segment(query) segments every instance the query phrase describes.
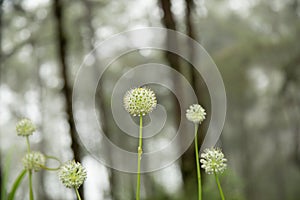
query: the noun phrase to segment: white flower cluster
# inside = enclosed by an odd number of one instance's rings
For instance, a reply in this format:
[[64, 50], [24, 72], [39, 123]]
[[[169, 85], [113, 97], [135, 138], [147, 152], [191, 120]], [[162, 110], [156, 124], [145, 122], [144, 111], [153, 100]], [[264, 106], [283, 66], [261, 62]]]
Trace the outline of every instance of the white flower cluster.
[[87, 172], [85, 168], [78, 162], [75, 162], [74, 160], [68, 162], [61, 167], [58, 173], [59, 178], [63, 184], [64, 185], [68, 188], [73, 188], [77, 189], [82, 185], [85, 180], [87, 176]]
[[127, 112], [134, 116], [143, 116], [153, 111], [157, 104], [157, 102], [155, 94], [151, 89], [145, 88], [135, 88], [126, 92], [126, 93], [123, 100], [124, 102], [124, 106]]
[[203, 121], [204, 121], [206, 113], [204, 109], [198, 104], [194, 104], [190, 106], [188, 110], [187, 108], [186, 115], [187, 119], [192, 122], [197, 124], [202, 122]]
[[200, 162], [202, 163], [201, 167], [206, 170], [204, 171], [209, 174], [218, 173], [223, 173], [227, 166], [226, 161], [227, 163], [227, 159], [223, 157], [225, 156], [224, 155], [220, 149], [216, 148], [213, 148], [209, 149], [205, 149], [201, 156]]
[[46, 160], [45, 156], [41, 153], [36, 151], [37, 152], [33, 151], [28, 153], [23, 157], [22, 161], [25, 169], [30, 170], [39, 171], [41, 168], [41, 166], [44, 166], [46, 161]]
[[16, 126], [16, 130], [18, 135], [21, 136], [29, 136], [33, 134], [36, 130], [36, 128], [34, 124], [33, 124], [31, 120], [27, 119], [23, 119], [19, 121]]

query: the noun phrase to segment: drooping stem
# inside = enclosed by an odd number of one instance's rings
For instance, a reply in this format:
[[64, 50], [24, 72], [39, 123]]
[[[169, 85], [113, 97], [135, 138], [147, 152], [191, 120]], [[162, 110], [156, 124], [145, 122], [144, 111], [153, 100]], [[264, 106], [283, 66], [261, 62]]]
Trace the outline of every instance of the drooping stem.
[[199, 158], [198, 141], [197, 133], [198, 131], [198, 126], [200, 125], [196, 124], [195, 125], [195, 151], [196, 159], [197, 173], [198, 189], [198, 200], [202, 200], [202, 195], [201, 178], [200, 165], [199, 161], [200, 162]]
[[32, 170], [30, 170], [28, 171], [29, 175], [29, 198], [30, 200], [34, 200], [33, 192], [32, 181]]
[[40, 165], [41, 168], [45, 170], [51, 171], [55, 171], [59, 170], [62, 164], [62, 162], [57, 158], [53, 156], [51, 156], [45, 155], [46, 159], [51, 159], [57, 161], [59, 164], [59, 166], [55, 168], [50, 168], [43, 165]]
[[226, 200], [225, 199], [221, 185], [217, 174], [218, 173], [214, 172], [215, 177], [218, 187], [220, 194], [222, 200]]
[[81, 200], [80, 193], [79, 195], [78, 189], [74, 188], [77, 196], [78, 200]]
[[31, 150], [30, 151], [30, 147], [29, 136], [26, 136], [27, 150], [29, 154]]
[[136, 195], [136, 200], [140, 200], [140, 172], [141, 164], [142, 148], [142, 129], [143, 125], [142, 118], [142, 114], [140, 117], [140, 121], [139, 138], [138, 155], [138, 165], [137, 178]]

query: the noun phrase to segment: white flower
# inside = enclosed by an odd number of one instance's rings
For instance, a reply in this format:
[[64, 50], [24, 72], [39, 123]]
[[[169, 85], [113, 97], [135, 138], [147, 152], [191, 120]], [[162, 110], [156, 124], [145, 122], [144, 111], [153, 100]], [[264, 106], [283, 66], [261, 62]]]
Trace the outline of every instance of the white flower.
[[33, 124], [31, 120], [27, 119], [23, 119], [19, 121], [16, 126], [16, 130], [18, 135], [21, 136], [29, 136], [33, 134], [36, 130], [36, 128], [34, 124]]
[[223, 173], [227, 166], [226, 161], [227, 163], [227, 159], [223, 157], [225, 156], [219, 148], [213, 148], [209, 149], [205, 149], [201, 156], [200, 162], [202, 163], [201, 167], [206, 170], [204, 171], [209, 174], [218, 173]]
[[190, 106], [188, 110], [187, 108], [186, 115], [187, 119], [192, 122], [197, 124], [202, 122], [203, 120], [204, 122], [205, 116], [206, 114], [204, 109], [198, 104], [194, 104]]
[[28, 153], [23, 157], [22, 161], [25, 169], [30, 170], [39, 171], [41, 168], [41, 166], [44, 166], [46, 161], [46, 160], [45, 156], [41, 153], [39, 152], [35, 152], [33, 151]]
[[124, 102], [124, 106], [127, 112], [134, 116], [143, 116], [153, 111], [157, 104], [157, 102], [155, 94], [151, 89], [145, 88], [135, 88], [126, 92], [126, 93], [123, 100]]
[[69, 161], [61, 167], [58, 173], [59, 178], [63, 184], [64, 185], [68, 188], [73, 188], [77, 189], [82, 185], [85, 180], [87, 176], [87, 173], [85, 168], [78, 162], [76, 162], [73, 160], [74, 161]]

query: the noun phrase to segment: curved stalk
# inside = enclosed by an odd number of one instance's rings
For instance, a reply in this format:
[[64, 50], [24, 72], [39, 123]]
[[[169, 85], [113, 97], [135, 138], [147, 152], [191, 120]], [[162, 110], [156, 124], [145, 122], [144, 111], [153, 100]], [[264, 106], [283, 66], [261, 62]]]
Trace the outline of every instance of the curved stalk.
[[41, 168], [45, 170], [54, 171], [55, 171], [59, 170], [62, 164], [60, 160], [57, 158], [53, 156], [50, 156], [46, 155], [44, 156], [48, 159], [56, 160], [59, 164], [59, 166], [55, 168], [51, 168], [44, 165], [40, 165]]
[[13, 200], [16, 192], [21, 183], [23, 179], [26, 174], [27, 171], [28, 170], [24, 169], [17, 178], [14, 183], [11, 190], [8, 195], [8, 200]]

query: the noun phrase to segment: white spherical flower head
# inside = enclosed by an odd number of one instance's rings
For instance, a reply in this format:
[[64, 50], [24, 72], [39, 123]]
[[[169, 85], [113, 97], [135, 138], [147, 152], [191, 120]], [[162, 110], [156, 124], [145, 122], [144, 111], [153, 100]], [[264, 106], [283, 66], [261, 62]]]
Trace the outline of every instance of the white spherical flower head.
[[85, 168], [78, 162], [76, 162], [73, 160], [74, 161], [69, 161], [61, 167], [58, 173], [59, 178], [63, 184], [64, 185], [68, 188], [73, 188], [77, 189], [82, 185], [85, 180], [87, 176], [87, 172]]
[[36, 130], [36, 128], [34, 124], [33, 124], [31, 120], [27, 119], [23, 119], [19, 121], [16, 126], [16, 130], [18, 135], [21, 136], [29, 136], [33, 134]]
[[202, 122], [203, 121], [204, 121], [206, 113], [204, 109], [198, 104], [194, 104], [190, 106], [188, 110], [187, 108], [186, 115], [186, 116], [188, 120], [193, 122], [194, 123], [198, 124]]
[[155, 94], [151, 89], [147, 88], [135, 88], [126, 92], [126, 93], [123, 100], [124, 100], [124, 106], [127, 112], [134, 116], [143, 116], [153, 111], [157, 104], [157, 102]]
[[23, 157], [23, 159], [22, 160], [24, 168], [28, 170], [40, 171], [41, 167], [45, 165], [46, 159], [44, 155], [42, 153], [33, 151], [28, 153]]
[[223, 157], [225, 156], [219, 148], [213, 148], [209, 149], [205, 149], [201, 156], [200, 162], [202, 163], [201, 167], [206, 170], [204, 171], [209, 174], [218, 173], [223, 173], [227, 166], [226, 161], [227, 163], [227, 159]]

